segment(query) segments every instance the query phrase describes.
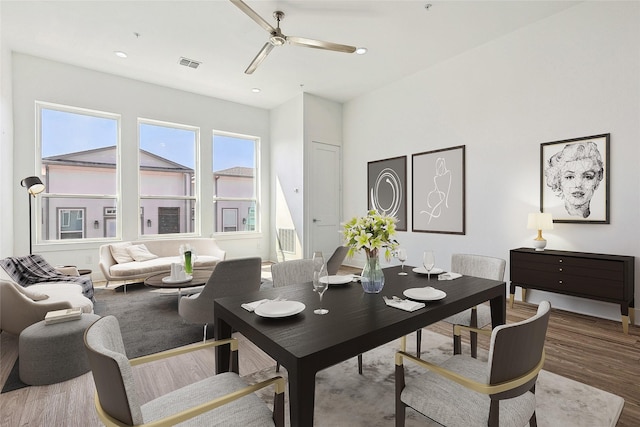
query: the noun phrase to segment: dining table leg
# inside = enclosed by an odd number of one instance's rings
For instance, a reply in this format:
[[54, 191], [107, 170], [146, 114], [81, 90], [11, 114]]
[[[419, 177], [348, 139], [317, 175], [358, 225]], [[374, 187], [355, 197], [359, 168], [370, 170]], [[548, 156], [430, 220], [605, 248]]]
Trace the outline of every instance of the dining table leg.
[[[231, 354], [230, 344], [215, 347], [215, 365], [217, 374], [225, 372], [228, 372], [231, 364]], [[214, 334], [215, 340], [220, 340], [230, 338], [232, 337], [232, 327], [218, 317], [214, 324]], [[236, 361], [231, 368], [237, 373], [238, 367]]]
[[492, 328], [506, 323], [506, 288], [500, 295], [495, 297], [490, 300], [491, 318]]
[[289, 400], [291, 427], [309, 427], [313, 426], [314, 414], [315, 392], [315, 379], [316, 371], [309, 369], [305, 369], [299, 366], [287, 367], [288, 372]]

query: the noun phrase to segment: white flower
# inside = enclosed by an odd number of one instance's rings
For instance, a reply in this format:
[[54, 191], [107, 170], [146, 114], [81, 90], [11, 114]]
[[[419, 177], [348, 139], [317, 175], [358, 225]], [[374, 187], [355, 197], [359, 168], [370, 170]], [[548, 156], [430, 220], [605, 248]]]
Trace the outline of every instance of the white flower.
[[368, 256], [377, 256], [380, 249], [385, 248], [385, 259], [391, 259], [391, 251], [398, 247], [398, 242], [391, 237], [395, 234], [395, 228], [396, 218], [388, 216], [380, 215], [376, 210], [370, 210], [366, 216], [362, 217], [355, 217], [343, 225], [343, 234], [345, 241], [345, 245], [349, 248], [348, 255], [350, 257], [361, 250], [364, 249]]

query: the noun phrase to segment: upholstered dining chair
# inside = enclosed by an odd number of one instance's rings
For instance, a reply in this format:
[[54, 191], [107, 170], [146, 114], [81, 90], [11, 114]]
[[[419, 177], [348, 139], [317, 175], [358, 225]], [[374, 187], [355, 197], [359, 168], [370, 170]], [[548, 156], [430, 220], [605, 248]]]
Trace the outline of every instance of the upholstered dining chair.
[[345, 246], [338, 246], [334, 252], [326, 262], [328, 275], [336, 275], [346, 256], [349, 249]]
[[[544, 345], [550, 312], [550, 302], [544, 301], [538, 306], [537, 314], [530, 318], [513, 324], [498, 326], [492, 330], [456, 326], [456, 334], [461, 329], [468, 329], [491, 336], [488, 363], [465, 355], [455, 354], [441, 365], [436, 365], [401, 351], [397, 352], [395, 361], [396, 367], [396, 427], [404, 426], [406, 407], [410, 407], [441, 425], [448, 426], [525, 426], [528, 422], [531, 427], [536, 427], [536, 414], [535, 383], [539, 372], [545, 363]], [[426, 369], [425, 373], [405, 375], [405, 360]]]
[[[451, 259], [451, 271], [457, 273], [465, 275], [478, 277], [492, 280], [503, 281], [506, 264], [504, 259], [479, 255], [465, 254], [452, 254]], [[475, 328], [482, 328], [491, 323], [491, 316], [490, 307], [484, 303], [444, 319], [444, 321], [455, 325], [469, 326]], [[472, 357], [477, 357], [477, 335], [474, 331], [470, 333], [471, 353]], [[421, 330], [417, 330], [417, 356], [420, 357], [421, 337]], [[454, 336], [454, 346], [460, 346], [460, 341]]]
[[178, 313], [187, 323], [204, 324], [204, 330], [203, 341], [206, 341], [207, 325], [214, 322], [213, 300], [217, 298], [240, 295], [259, 290], [261, 281], [261, 257], [255, 257], [220, 261], [215, 267], [209, 279], [200, 293], [182, 297], [179, 302]]
[[[98, 416], [106, 426], [172, 426], [186, 421], [185, 425], [228, 426], [237, 425], [284, 426], [284, 378], [277, 376], [250, 386], [237, 374], [237, 342], [234, 338], [195, 344], [130, 360], [127, 359], [118, 321], [113, 315], [97, 319], [85, 332], [84, 341], [96, 388], [95, 406]], [[232, 371], [211, 376], [160, 396], [144, 404], [140, 404], [132, 367], [146, 363], [230, 343], [232, 366]], [[271, 385], [275, 385], [274, 410], [270, 409], [254, 392]]]

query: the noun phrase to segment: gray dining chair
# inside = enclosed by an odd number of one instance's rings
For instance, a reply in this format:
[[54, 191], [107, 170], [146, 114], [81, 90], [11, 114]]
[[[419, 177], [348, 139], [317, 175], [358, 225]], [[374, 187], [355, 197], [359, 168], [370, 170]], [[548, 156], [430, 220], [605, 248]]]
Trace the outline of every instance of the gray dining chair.
[[[536, 409], [535, 386], [538, 374], [545, 362], [544, 346], [550, 313], [550, 302], [542, 301], [534, 317], [512, 324], [498, 326], [492, 330], [456, 326], [456, 334], [461, 329], [467, 329], [490, 336], [490, 349], [487, 363], [458, 353], [441, 364], [436, 365], [401, 351], [396, 353], [395, 363], [396, 427], [405, 426], [406, 406], [410, 407], [442, 426], [526, 426], [536, 427]], [[405, 374], [404, 361], [417, 365], [419, 373]]]
[[329, 275], [336, 275], [344, 260], [347, 254], [348, 250], [347, 246], [338, 246], [334, 252], [326, 262], [327, 267], [327, 271]]
[[[280, 376], [273, 377], [256, 384], [249, 385], [237, 374], [238, 344], [236, 338], [195, 344], [129, 360], [126, 355], [118, 320], [113, 315], [97, 319], [85, 332], [84, 342], [96, 389], [95, 405], [98, 416], [105, 426], [170, 426], [177, 425], [228, 426], [237, 425], [284, 426], [284, 398], [285, 380]], [[136, 389], [137, 382], [134, 377], [132, 367], [220, 345], [231, 345], [232, 371], [214, 375], [159, 396], [142, 404]], [[273, 411], [255, 394], [256, 390], [275, 385], [275, 391]]]
[[[465, 254], [452, 254], [451, 259], [451, 271], [457, 273], [469, 276], [473, 276], [492, 280], [503, 281], [506, 264], [504, 259], [479, 255]], [[463, 311], [447, 318], [443, 319], [446, 322], [456, 325], [468, 326], [476, 328], [483, 328], [491, 323], [491, 314], [490, 307], [485, 304], [481, 304], [472, 308]], [[471, 354], [473, 358], [477, 357], [477, 334], [474, 332], [470, 332]], [[417, 356], [420, 357], [421, 349], [421, 329], [417, 331]], [[461, 346], [460, 341], [454, 336], [454, 346]]]
[[197, 324], [204, 324], [203, 341], [206, 341], [207, 325], [214, 322], [214, 315], [213, 302], [215, 298], [240, 295], [259, 290], [261, 282], [261, 257], [256, 257], [220, 261], [215, 267], [209, 279], [200, 293], [182, 297], [179, 301], [178, 313], [186, 322]]

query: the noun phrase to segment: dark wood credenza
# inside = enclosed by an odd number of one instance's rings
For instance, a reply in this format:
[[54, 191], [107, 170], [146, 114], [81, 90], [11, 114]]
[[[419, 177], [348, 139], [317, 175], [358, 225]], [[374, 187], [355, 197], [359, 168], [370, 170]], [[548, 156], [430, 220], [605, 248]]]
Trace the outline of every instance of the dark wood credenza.
[[620, 304], [623, 330], [627, 335], [629, 325], [634, 323], [634, 256], [626, 256], [551, 250], [537, 251], [531, 247], [510, 250], [510, 306], [513, 306], [516, 285], [522, 287], [522, 300], [525, 301], [526, 289], [534, 289]]

